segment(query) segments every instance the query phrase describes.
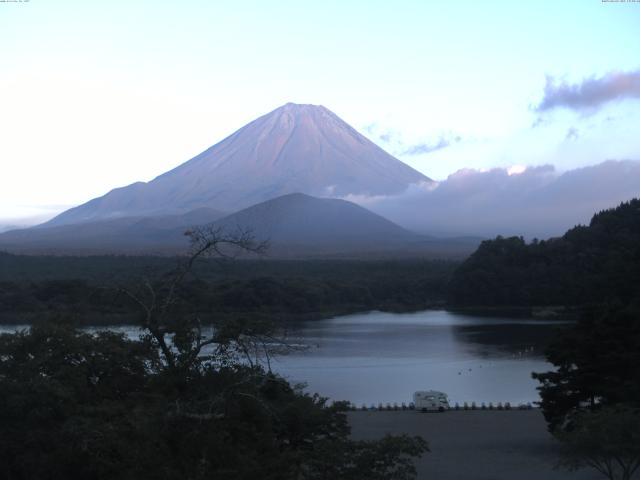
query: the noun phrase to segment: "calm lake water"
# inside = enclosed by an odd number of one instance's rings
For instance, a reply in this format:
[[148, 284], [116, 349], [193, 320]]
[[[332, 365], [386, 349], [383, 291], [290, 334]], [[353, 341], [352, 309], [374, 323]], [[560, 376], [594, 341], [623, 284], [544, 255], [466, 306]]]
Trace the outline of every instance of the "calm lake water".
[[[552, 368], [543, 358], [544, 345], [560, 325], [557, 321], [510, 318], [478, 317], [442, 311], [425, 311], [404, 314], [372, 312], [301, 323], [289, 330], [288, 342], [308, 347], [272, 360], [272, 368], [293, 382], [305, 382], [309, 392], [317, 392], [334, 400], [348, 400], [358, 405], [410, 402], [414, 391], [432, 389], [446, 392], [452, 402], [510, 402], [514, 404], [537, 401], [536, 383], [531, 377], [531, 371], [546, 371]], [[136, 327], [114, 327], [135, 338], [139, 332]], [[13, 331], [16, 327], [0, 326], [0, 331]]]
[[319, 321], [307, 322], [292, 333], [292, 341], [312, 346], [305, 352], [298, 352], [277, 359], [272, 367], [292, 381], [305, 381], [310, 392], [317, 392], [336, 400], [348, 400], [359, 405], [376, 403], [411, 402], [413, 391], [433, 389], [447, 392], [452, 402], [510, 402], [514, 404], [540, 400], [536, 390], [537, 382], [530, 377], [532, 371], [547, 371], [553, 367], [544, 360], [543, 347], [559, 326], [558, 322], [528, 319], [477, 317], [442, 311], [426, 311], [404, 314], [374, 312], [345, 316]]

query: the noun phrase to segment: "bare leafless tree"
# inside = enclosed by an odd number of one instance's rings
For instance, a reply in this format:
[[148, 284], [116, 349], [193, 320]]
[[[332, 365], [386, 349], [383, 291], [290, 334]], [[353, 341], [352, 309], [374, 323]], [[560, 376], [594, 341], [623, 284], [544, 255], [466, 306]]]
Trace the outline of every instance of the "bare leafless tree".
[[[121, 288], [120, 291], [136, 303], [142, 312], [141, 326], [158, 348], [167, 367], [172, 369], [192, 365], [198, 358], [205, 347], [220, 342], [220, 335], [204, 335], [200, 318], [196, 315], [186, 324], [176, 324], [175, 319], [170, 318], [173, 314], [172, 310], [178, 299], [178, 289], [192, 271], [197, 261], [205, 257], [224, 258], [234, 258], [243, 253], [257, 255], [262, 255], [267, 251], [268, 243], [264, 241], [256, 241], [251, 231], [239, 228], [231, 232], [227, 231], [221, 227], [208, 225], [188, 230], [185, 234], [190, 240], [190, 248], [185, 259], [159, 283], [144, 279], [138, 291], [134, 291], [129, 288]], [[245, 332], [237, 332], [238, 347], [246, 353], [247, 338]], [[264, 344], [267, 333], [265, 329], [260, 334], [259, 340]], [[175, 342], [177, 335], [182, 342]]]

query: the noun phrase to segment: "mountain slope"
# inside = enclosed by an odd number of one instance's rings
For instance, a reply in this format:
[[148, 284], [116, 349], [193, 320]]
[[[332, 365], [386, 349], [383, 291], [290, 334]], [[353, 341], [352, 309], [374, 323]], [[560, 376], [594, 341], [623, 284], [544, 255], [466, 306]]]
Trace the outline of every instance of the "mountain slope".
[[325, 107], [289, 103], [255, 120], [220, 142], [187, 162], [147, 183], [140, 182], [113, 190], [106, 195], [64, 212], [50, 221], [47, 225], [59, 225], [122, 217], [180, 213], [203, 207], [229, 211], [236, 211], [254, 204], [289, 193], [300, 192], [312, 195], [338, 197], [349, 195], [385, 195], [402, 193], [412, 183], [431, 182], [428, 178], [384, 151], [360, 134]]
[[65, 225], [43, 226], [20, 230], [16, 230], [0, 234], [0, 248], [16, 252], [41, 253], [82, 253], [171, 253], [185, 248], [187, 242], [184, 236], [184, 231], [192, 226], [210, 223], [224, 216], [222, 212], [211, 209], [202, 208], [180, 215], [168, 215], [152, 217], [130, 217]]

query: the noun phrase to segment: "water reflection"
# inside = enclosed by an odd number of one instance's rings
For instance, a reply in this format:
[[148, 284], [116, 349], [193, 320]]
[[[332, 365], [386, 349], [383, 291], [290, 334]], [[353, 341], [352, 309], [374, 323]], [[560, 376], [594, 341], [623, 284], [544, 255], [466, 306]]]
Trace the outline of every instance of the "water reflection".
[[407, 314], [373, 312], [305, 323], [291, 332], [292, 341], [309, 344], [310, 348], [305, 352], [296, 352], [276, 360], [273, 367], [292, 381], [305, 381], [310, 391], [316, 391], [333, 399], [346, 399], [358, 404], [409, 402], [413, 391], [421, 389], [435, 389], [447, 392], [453, 402], [505, 402], [518, 403], [538, 400], [536, 384], [531, 378], [531, 371], [544, 371], [550, 368], [542, 356], [544, 346], [557, 327], [558, 322], [515, 318], [476, 317], [441, 311], [427, 311]]

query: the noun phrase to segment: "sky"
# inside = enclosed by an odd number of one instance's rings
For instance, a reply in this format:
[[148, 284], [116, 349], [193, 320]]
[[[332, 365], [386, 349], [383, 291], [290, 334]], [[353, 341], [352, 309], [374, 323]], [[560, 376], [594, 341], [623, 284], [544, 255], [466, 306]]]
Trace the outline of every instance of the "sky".
[[640, 3], [595, 0], [533, 1], [285, 1], [113, 0], [102, 2], [63, 0], [0, 1], [0, 222], [29, 223], [136, 181], [148, 181], [194, 156], [252, 120], [288, 102], [322, 104], [386, 150], [433, 179], [441, 180], [465, 167], [484, 171], [498, 166], [521, 172], [524, 166], [552, 164], [561, 172], [611, 159], [640, 159]]

